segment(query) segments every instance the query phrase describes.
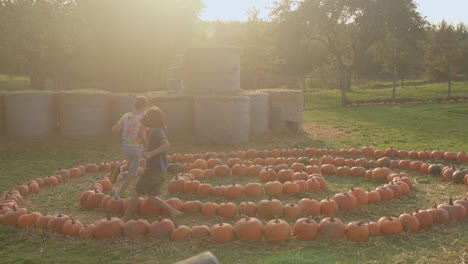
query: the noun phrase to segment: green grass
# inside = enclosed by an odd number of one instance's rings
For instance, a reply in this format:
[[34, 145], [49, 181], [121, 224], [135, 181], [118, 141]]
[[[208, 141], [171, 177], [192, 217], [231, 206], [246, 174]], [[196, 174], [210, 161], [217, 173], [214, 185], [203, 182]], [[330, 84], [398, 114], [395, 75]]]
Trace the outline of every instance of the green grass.
[[0, 75], [0, 91], [13, 91], [30, 89], [30, 85], [29, 78], [21, 77], [13, 77], [9, 78], [9, 77], [4, 75]]
[[[147, 239], [102, 241], [71, 239], [57, 234], [51, 234], [33, 230], [20, 231], [9, 227], [0, 226], [0, 263], [171, 263], [208, 250], [213, 252], [224, 263], [463, 263], [468, 261], [468, 228], [466, 220], [464, 223], [439, 226], [415, 234], [373, 238], [367, 243], [357, 244], [344, 240], [335, 241], [319, 240], [307, 243], [294, 241], [279, 245], [267, 243], [242, 243], [238, 241], [224, 245], [218, 245], [209, 240], [193, 240], [189, 242], [177, 243], [166, 240]], [[318, 138], [311, 134], [297, 135], [270, 135], [254, 138], [248, 143], [233, 147], [198, 145], [187, 142], [173, 142], [170, 152], [182, 152], [228, 151], [237, 149], [311, 147], [341, 148], [360, 147], [368, 144], [381, 149], [393, 146], [400, 149], [442, 149], [448, 151], [468, 150], [468, 124], [468, 104], [458, 104], [442, 105], [438, 104], [385, 106], [339, 107], [339, 94], [332, 91], [313, 92], [308, 96], [304, 118], [307, 123], [327, 124], [327, 129], [342, 132], [330, 137]], [[17, 182], [23, 182], [33, 178], [49, 176], [55, 169], [93, 162], [122, 159], [118, 138], [110, 137], [92, 142], [76, 142], [60, 139], [56, 139], [43, 143], [27, 143], [11, 142], [6, 139], [0, 140], [0, 190], [11, 188]], [[404, 212], [410, 212], [417, 208], [426, 208], [446, 200], [448, 196], [461, 197], [467, 193], [466, 187], [441, 182], [435, 178], [413, 173], [417, 182], [416, 189], [406, 197], [377, 205], [366, 206], [339, 216], [344, 222], [360, 219], [378, 220], [381, 216], [391, 215], [396, 216]], [[29, 209], [51, 214], [61, 212], [89, 223], [105, 216], [102, 210], [86, 211], [79, 208], [78, 196], [98, 175], [92, 175], [54, 188], [43, 188], [40, 194], [27, 199]], [[319, 200], [338, 192], [346, 191], [353, 185], [374, 188], [379, 184], [371, 181], [327, 177], [329, 189], [312, 195]], [[212, 225], [221, 220], [198, 215], [181, 217], [180, 223], [189, 225], [200, 224]], [[283, 202], [293, 202], [298, 200], [288, 196]], [[247, 183], [251, 178], [238, 179], [238, 183]], [[192, 196], [180, 196], [183, 200], [195, 198]], [[429, 96], [430, 92], [426, 94], [421, 90], [421, 96]]]
[[[447, 83], [412, 82], [415, 84], [402, 87], [397, 86], [395, 101], [399, 102], [416, 101], [438, 101], [447, 99]], [[359, 102], [391, 101], [392, 87], [390, 83], [380, 83], [381, 86], [373, 85], [365, 85], [351, 88], [353, 89], [348, 95], [348, 99], [350, 102], [361, 103]], [[464, 82], [454, 82], [452, 85], [452, 98], [468, 98], [468, 84]]]

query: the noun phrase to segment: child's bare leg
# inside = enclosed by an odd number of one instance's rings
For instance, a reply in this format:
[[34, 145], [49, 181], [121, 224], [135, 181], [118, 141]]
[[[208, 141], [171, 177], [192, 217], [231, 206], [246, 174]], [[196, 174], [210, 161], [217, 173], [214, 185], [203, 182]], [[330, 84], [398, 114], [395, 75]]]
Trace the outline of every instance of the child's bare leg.
[[125, 223], [126, 222], [132, 219], [134, 216], [137, 209], [138, 203], [139, 194], [135, 191], [134, 191], [131, 196], [129, 201], [128, 206], [122, 219]]
[[168, 204], [157, 196], [151, 195], [149, 195], [147, 200], [163, 209], [167, 210], [170, 214], [171, 215], [171, 219], [175, 220], [181, 213], [181, 212], [175, 209]]
[[119, 199], [131, 183], [133, 180], [137, 178], [137, 176], [127, 176], [123, 182], [119, 190], [116, 195], [117, 195]]

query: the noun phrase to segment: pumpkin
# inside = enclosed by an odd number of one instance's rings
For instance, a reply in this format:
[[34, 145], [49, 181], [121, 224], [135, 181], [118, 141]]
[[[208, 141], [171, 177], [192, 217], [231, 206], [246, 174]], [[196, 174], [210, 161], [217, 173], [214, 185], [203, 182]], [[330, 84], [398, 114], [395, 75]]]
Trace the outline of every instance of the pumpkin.
[[216, 176], [222, 177], [226, 177], [231, 175], [231, 168], [229, 166], [225, 165], [216, 165], [213, 169]]
[[434, 222], [432, 216], [428, 211], [416, 209], [413, 215], [417, 218], [418, 218], [420, 226], [420, 229], [424, 229], [431, 228]]
[[261, 196], [263, 192], [263, 188], [261, 184], [257, 183], [247, 183], [244, 189], [244, 193], [246, 197], [252, 198], [253, 197], [257, 197]]
[[248, 167], [246, 165], [242, 164], [235, 164], [232, 168], [232, 174], [235, 176], [243, 176], [247, 175], [248, 171]]
[[169, 194], [178, 194], [183, 192], [184, 184], [186, 180], [183, 178], [179, 177], [179, 175], [177, 175], [168, 183], [167, 188]]
[[334, 239], [339, 238], [343, 238], [345, 235], [345, 225], [338, 218], [334, 218], [333, 216], [322, 219], [319, 225], [319, 235], [324, 238]]
[[[181, 211], [183, 210], [183, 205], [184, 203], [179, 199], [174, 197], [175, 198], [166, 199], [168, 200], [164, 201], [176, 210]], [[162, 211], [163, 215], [170, 216], [170, 212], [164, 209]]]
[[282, 196], [283, 194], [283, 185], [278, 181], [275, 181], [271, 182], [267, 182], [265, 185], [265, 193], [272, 196], [277, 197]]
[[319, 230], [319, 225], [314, 220], [309, 217], [307, 218], [301, 218], [297, 220], [293, 226], [293, 234], [298, 240], [305, 241], [310, 241], [315, 240], [318, 234]]
[[238, 210], [240, 214], [243, 215], [250, 217], [253, 217], [257, 215], [257, 206], [255, 203], [249, 201], [240, 203]]
[[237, 206], [235, 204], [228, 202], [230, 203], [222, 203], [218, 205], [218, 215], [224, 218], [234, 218], [236, 215], [237, 217], [238, 210]]
[[235, 226], [236, 234], [237, 238], [242, 241], [258, 241], [262, 240], [263, 236], [263, 228], [264, 228], [262, 223], [259, 219], [251, 217], [245, 217], [236, 222]]
[[368, 205], [369, 201], [369, 199], [367, 193], [363, 189], [359, 188], [352, 187], [349, 193], [356, 198], [357, 204], [358, 205], [362, 206], [363, 205]]
[[319, 165], [310, 165], [306, 167], [305, 172], [309, 174], [320, 173], [320, 169]]
[[399, 217], [399, 219], [402, 225], [403, 229], [404, 232], [409, 233], [415, 233], [419, 231], [419, 222], [418, 218], [411, 214], [410, 214], [404, 213], [406, 214], [401, 214]]
[[16, 226], [21, 229], [23, 229], [33, 227], [36, 225], [36, 221], [39, 216], [41, 216], [43, 215], [37, 212], [32, 212], [34, 213], [28, 213], [20, 215], [17, 220]]
[[183, 211], [186, 213], [198, 213], [200, 212], [203, 205], [204, 204], [200, 201], [198, 200], [194, 201], [188, 201], [184, 203], [183, 207]]
[[441, 173], [444, 166], [441, 164], [431, 164], [428, 168], [428, 173], [433, 176], [441, 176]]
[[92, 238], [93, 236], [95, 226], [96, 225], [92, 224], [88, 226], [85, 225], [79, 232], [78, 237], [84, 239]]
[[277, 175], [278, 181], [282, 183], [293, 180], [294, 171], [291, 169], [283, 169], [279, 171]]
[[106, 205], [105, 208], [104, 208], [107, 213], [114, 214], [118, 214], [123, 213], [123, 200], [121, 199], [116, 199], [112, 198], [108, 200]]
[[287, 182], [284, 182], [282, 188], [283, 186], [283, 193], [287, 195], [294, 196], [298, 195], [300, 193], [300, 189], [298, 184], [289, 181], [285, 181]]
[[335, 175], [336, 173], [336, 169], [334, 165], [332, 164], [323, 164], [320, 169], [320, 172], [325, 175]]
[[370, 234], [368, 226], [364, 222], [360, 221], [355, 221], [357, 222], [352, 222], [347, 225], [345, 229], [345, 234], [346, 238], [354, 242], [363, 242], [368, 241]]
[[428, 210], [427, 211], [431, 214], [433, 221], [434, 224], [448, 224], [450, 221], [450, 217], [449, 213], [445, 210], [441, 208], [437, 208], [437, 205], [434, 205], [434, 207]]
[[149, 225], [149, 230], [148, 228], [149, 234], [150, 236], [158, 238], [165, 238], [170, 237], [172, 232], [175, 228], [174, 224], [171, 220], [167, 219], [158, 219], [160, 220], [154, 222]]
[[194, 168], [202, 170], [206, 170], [208, 167], [208, 162], [203, 159], [196, 159], [193, 163]]
[[337, 215], [339, 212], [339, 208], [338, 204], [335, 200], [327, 198], [328, 199], [323, 199], [320, 203], [320, 212], [327, 215]]
[[195, 180], [201, 181], [204, 180], [204, 170], [196, 168], [190, 170], [190, 174], [192, 174], [193, 175]]
[[373, 180], [378, 180], [383, 181], [387, 179], [387, 177], [391, 172], [391, 170], [385, 167], [383, 168], [376, 168], [373, 170], [372, 171], [372, 176], [371, 176]]
[[390, 217], [383, 217], [381, 218], [380, 218], [378, 222], [377, 222], [381, 232], [384, 235], [392, 235], [399, 234], [403, 232], [403, 226], [401, 222], [398, 218]]
[[463, 205], [459, 204], [454, 204], [453, 201], [452, 197], [450, 197], [449, 200], [448, 204], [442, 204], [437, 207], [440, 208], [441, 208], [447, 211], [450, 216], [450, 220], [454, 221], [459, 222], [463, 221], [466, 217], [467, 213], [465, 208]]
[[81, 229], [84, 227], [83, 224], [79, 221], [73, 219], [66, 221], [63, 225], [62, 232], [63, 230], [64, 235], [70, 236], [74, 236], [78, 237]]
[[358, 204], [357, 199], [352, 195], [348, 193], [337, 193], [339, 194], [335, 194], [332, 199], [336, 201], [341, 211], [350, 211], [356, 208]]
[[224, 196], [224, 194], [226, 187], [221, 185], [222, 186], [217, 186], [213, 187], [212, 195], [215, 196], [219, 197]]
[[196, 194], [199, 186], [200, 185], [200, 181], [196, 180], [190, 180], [192, 181], [188, 181], [184, 182], [183, 193], [186, 194]]
[[218, 204], [216, 203], [209, 202], [205, 202], [202, 207], [201, 211], [204, 216], [213, 216], [217, 215]]
[[383, 157], [379, 159], [374, 163], [379, 167], [390, 167], [390, 163], [392, 160], [388, 157]]
[[139, 219], [141, 220], [131, 220], [125, 223], [123, 229], [123, 234], [125, 237], [132, 238], [136, 238], [148, 235], [149, 231], [149, 227], [150, 225], [148, 221], [143, 219]]
[[51, 218], [48, 222], [47, 229], [51, 232], [62, 232], [64, 224], [70, 219], [69, 217], [60, 213], [56, 216]]
[[82, 176], [82, 172], [79, 168], [75, 167], [77, 168], [72, 168], [68, 169], [69, 174], [71, 178], [78, 178]]
[[274, 219], [274, 218], [282, 215], [283, 213], [283, 207], [282, 203], [278, 200], [270, 197], [269, 199], [265, 199], [260, 201], [257, 205], [257, 213], [259, 217], [269, 219]]
[[234, 183], [231, 185], [227, 186], [224, 192], [224, 197], [229, 200], [232, 200], [240, 198], [243, 195], [244, 191], [243, 187], [240, 185]]
[[270, 242], [279, 243], [289, 241], [291, 234], [291, 226], [285, 221], [277, 218], [270, 221], [265, 225], [264, 230], [264, 234], [265, 240]]
[[210, 229], [208, 226], [204, 225], [197, 225], [199, 226], [194, 226], [190, 228], [190, 237], [193, 238], [206, 238], [210, 236]]
[[207, 183], [201, 183], [198, 187], [197, 191], [197, 195], [204, 197], [206, 197], [212, 195], [213, 189], [212, 185]]
[[229, 224], [225, 223], [221, 223], [216, 225], [215, 225], [211, 228], [210, 232], [212, 237], [214, 241], [220, 244], [222, 244], [230, 242], [234, 239], [235, 235], [235, 233], [234, 228]]
[[365, 224], [368, 228], [369, 232], [369, 236], [373, 237], [381, 235], [380, 234], [380, 229], [377, 223], [375, 222], [369, 222]]
[[52, 216], [48, 215], [42, 215], [44, 216], [40, 216], [36, 219], [35, 226], [36, 228], [41, 229], [47, 229], [48, 224]]
[[304, 198], [302, 199], [301, 199], [298, 205], [302, 214], [306, 215], [307, 216], [312, 216], [320, 214], [321, 206], [320, 208], [320, 203], [314, 199]]
[[402, 194], [402, 193], [401, 189], [399, 185], [394, 184], [394, 182], [390, 182], [390, 183], [383, 186], [387, 187], [392, 190], [393, 194], [393, 198], [395, 199], [401, 196]]
[[[308, 181], [304, 180], [295, 180], [293, 183], [297, 184], [299, 187], [299, 192], [308, 192], [309, 190], [309, 185]], [[313, 181], [317, 182], [316, 180]], [[319, 182], [318, 185], [320, 186]], [[317, 186], [314, 187], [317, 188]]]
[[287, 218], [297, 218], [301, 213], [301, 211], [297, 204], [291, 203], [284, 207], [283, 215]]
[[355, 167], [351, 167], [350, 172], [349, 170], [349, 174], [353, 177], [364, 177], [366, 171], [364, 167], [357, 166]]
[[221, 165], [221, 160], [217, 158], [209, 158], [207, 161], [207, 168], [213, 169], [216, 166]]
[[102, 200], [105, 196], [103, 193], [99, 192], [95, 189], [93, 194], [91, 194], [87, 197], [86, 204], [85, 202], [86, 206], [85, 208], [90, 209], [95, 209], [100, 207]]
[[85, 167], [86, 172], [89, 173], [95, 173], [99, 172], [99, 166], [96, 164], [86, 164]]
[[455, 183], [460, 184], [464, 182], [466, 174], [467, 176], [468, 174], [468, 170], [465, 170], [461, 169], [463, 170], [458, 170], [453, 173], [452, 177], [452, 181]]
[[262, 169], [258, 175], [260, 179], [260, 181], [264, 182], [268, 182], [275, 181], [277, 178], [277, 174], [275, 170], [268, 167]]
[[161, 212], [161, 208], [158, 206], [152, 203], [147, 199], [143, 199], [139, 201], [140, 212], [141, 216], [155, 216], [160, 214]]
[[40, 188], [37, 182], [36, 181], [33, 181], [29, 182], [27, 186], [28, 188], [28, 192], [31, 194], [35, 194], [39, 193], [40, 189]]
[[258, 176], [261, 171], [263, 170], [263, 166], [262, 165], [258, 165], [252, 164], [254, 165], [249, 166], [247, 174], [253, 176]]
[[376, 190], [379, 194], [382, 200], [388, 201], [393, 199], [394, 197], [393, 190], [385, 186], [381, 186], [376, 189]]
[[183, 225], [177, 227], [172, 231], [171, 236], [171, 240], [174, 241], [183, 241], [188, 240], [190, 234], [190, 230], [187, 226]]

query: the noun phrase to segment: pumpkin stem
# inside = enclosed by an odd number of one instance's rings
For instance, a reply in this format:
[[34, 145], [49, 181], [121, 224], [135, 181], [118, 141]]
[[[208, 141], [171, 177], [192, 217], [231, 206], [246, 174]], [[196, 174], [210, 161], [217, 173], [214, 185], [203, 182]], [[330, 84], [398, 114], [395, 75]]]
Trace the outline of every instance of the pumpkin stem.
[[449, 205], [453, 205], [453, 198], [451, 197], [449, 197]]
[[107, 214], [106, 218], [108, 221], [112, 220], [111, 215], [109, 214]]
[[57, 217], [60, 217], [58, 218], [62, 217], [62, 214], [61, 213], [58, 213]]
[[73, 224], [75, 224], [76, 223], [74, 219], [72, 219], [71, 222]]
[[335, 222], [334, 216], [331, 216], [330, 218], [330, 222]]
[[16, 205], [13, 205], [13, 211], [17, 211]]

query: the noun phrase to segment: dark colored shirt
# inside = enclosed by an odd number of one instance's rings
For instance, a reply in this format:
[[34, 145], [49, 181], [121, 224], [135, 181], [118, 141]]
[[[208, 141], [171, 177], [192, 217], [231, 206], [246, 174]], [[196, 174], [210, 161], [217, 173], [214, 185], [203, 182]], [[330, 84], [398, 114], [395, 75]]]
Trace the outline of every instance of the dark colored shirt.
[[[153, 128], [149, 130], [148, 151], [152, 151], [157, 148], [161, 146], [161, 140], [166, 139], [166, 135], [164, 129], [157, 128]], [[148, 160], [147, 159], [146, 169], [151, 170], [155, 170], [166, 171], [167, 164], [166, 163], [166, 152], [164, 152], [156, 155], [155, 155]]]

